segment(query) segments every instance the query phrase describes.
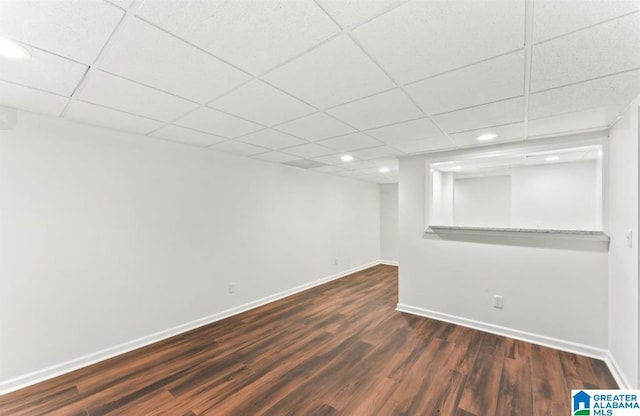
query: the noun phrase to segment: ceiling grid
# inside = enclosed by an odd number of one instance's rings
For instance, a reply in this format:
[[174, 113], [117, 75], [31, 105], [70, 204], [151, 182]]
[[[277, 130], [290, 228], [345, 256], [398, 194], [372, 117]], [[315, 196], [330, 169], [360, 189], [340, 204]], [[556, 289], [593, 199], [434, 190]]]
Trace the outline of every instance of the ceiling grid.
[[[161, 0], [51, 0], [45, 4], [37, 0], [6, 0], [0, 3], [0, 35], [21, 44], [31, 55], [31, 59], [4, 63], [0, 76], [0, 104], [179, 143], [381, 183], [397, 181], [397, 156], [584, 132], [605, 131], [640, 92], [640, 0], [614, 0], [606, 2], [571, 0], [499, 0], [489, 3], [470, 0], [410, 0], [348, 1], [314, 0], [251, 2], [192, 0], [188, 2]], [[495, 141], [479, 143], [477, 137], [485, 132], [497, 134]], [[345, 153], [354, 157], [352, 163], [340, 160]]]

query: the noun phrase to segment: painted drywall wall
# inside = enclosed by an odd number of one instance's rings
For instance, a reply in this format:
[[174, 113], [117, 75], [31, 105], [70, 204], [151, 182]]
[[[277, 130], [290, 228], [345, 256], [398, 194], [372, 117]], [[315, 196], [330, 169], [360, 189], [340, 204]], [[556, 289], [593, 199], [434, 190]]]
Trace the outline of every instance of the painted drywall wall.
[[[401, 261], [399, 288], [399, 309], [415, 313], [452, 321], [588, 354], [603, 356], [607, 345], [607, 248], [603, 243], [559, 239], [491, 236], [442, 236], [425, 232], [425, 208], [429, 203], [429, 185], [425, 177], [426, 163], [429, 158], [440, 161], [484, 151], [508, 151], [522, 144], [495, 145], [487, 149], [436, 153], [429, 155], [407, 157], [400, 160], [399, 203], [399, 254]], [[494, 294], [504, 296], [504, 309], [493, 309], [492, 298]], [[535, 141], [537, 145], [565, 142], [578, 143], [571, 138]], [[576, 306], [586, 301], [589, 307]]]
[[380, 184], [380, 259], [386, 262], [393, 263], [398, 261], [398, 183], [391, 184]]
[[597, 160], [529, 166], [512, 169], [512, 218], [513, 226], [524, 228], [573, 229], [594, 230], [598, 229], [597, 207], [600, 202], [597, 197]]
[[[638, 149], [638, 101], [637, 99], [610, 130], [608, 190], [609, 194], [609, 219], [608, 232], [611, 238], [609, 257], [609, 349], [612, 357], [629, 386], [636, 388], [640, 387], [638, 378], [640, 373], [638, 327], [640, 323], [638, 313]], [[629, 230], [632, 234], [631, 248], [627, 237]]]
[[[379, 185], [228, 155], [22, 112], [14, 129], [0, 132], [0, 384], [52, 366], [226, 311], [378, 260], [379, 253]], [[235, 294], [228, 294], [229, 282], [235, 282]]]
[[511, 227], [511, 199], [512, 201], [511, 176], [489, 176], [487, 177], [465, 178], [457, 178], [454, 182], [454, 224], [460, 226]]

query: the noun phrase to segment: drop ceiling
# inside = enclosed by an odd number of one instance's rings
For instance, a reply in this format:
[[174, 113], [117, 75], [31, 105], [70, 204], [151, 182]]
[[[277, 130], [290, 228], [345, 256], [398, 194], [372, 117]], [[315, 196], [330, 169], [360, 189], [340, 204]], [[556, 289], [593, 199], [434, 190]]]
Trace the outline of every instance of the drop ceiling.
[[[32, 58], [24, 61], [0, 60], [0, 104], [77, 121], [241, 156], [380, 183], [397, 181], [398, 156], [481, 145], [475, 137], [488, 132], [499, 134], [495, 142], [525, 140], [584, 131], [605, 130], [640, 92], [640, 1], [562, 0], [427, 1], [367, 0], [189, 0], [1, 0], [0, 5], [0, 35], [15, 40], [27, 48]], [[340, 156], [349, 152], [356, 160], [342, 163]]]

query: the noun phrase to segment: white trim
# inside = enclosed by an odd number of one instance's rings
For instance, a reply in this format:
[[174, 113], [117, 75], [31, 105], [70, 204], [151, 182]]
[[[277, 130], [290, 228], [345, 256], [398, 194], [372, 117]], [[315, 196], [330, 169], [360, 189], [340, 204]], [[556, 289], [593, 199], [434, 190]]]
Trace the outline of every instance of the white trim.
[[633, 389], [633, 387], [624, 374], [617, 362], [613, 356], [610, 351], [607, 351], [606, 356], [604, 360], [608, 367], [612, 375], [616, 381], [620, 389]]
[[378, 264], [394, 266], [398, 266], [399, 264], [397, 260], [382, 260], [382, 259], [378, 261]]
[[396, 310], [403, 312], [447, 322], [498, 335], [516, 339], [551, 348], [602, 360], [607, 363], [608, 351], [603, 349], [587, 345], [559, 339], [501, 326], [478, 321], [443, 313], [402, 304], [398, 304]]
[[197, 328], [232, 316], [320, 285], [368, 268], [380, 264], [380, 260], [369, 263], [346, 270], [278, 293], [232, 308], [186, 323], [133, 340], [73, 359], [7, 380], [0, 382], [0, 395], [8, 393], [79, 369], [108, 359]]

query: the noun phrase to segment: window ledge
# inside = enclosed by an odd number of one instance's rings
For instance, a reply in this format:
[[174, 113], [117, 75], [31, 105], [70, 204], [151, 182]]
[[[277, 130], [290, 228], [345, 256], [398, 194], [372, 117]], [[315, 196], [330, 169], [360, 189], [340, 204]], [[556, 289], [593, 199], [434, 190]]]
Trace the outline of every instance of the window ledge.
[[430, 225], [425, 232], [436, 234], [479, 235], [502, 236], [545, 238], [551, 238], [574, 239], [598, 241], [609, 242], [609, 236], [602, 231], [584, 230], [543, 229], [481, 227], [445, 226]]

